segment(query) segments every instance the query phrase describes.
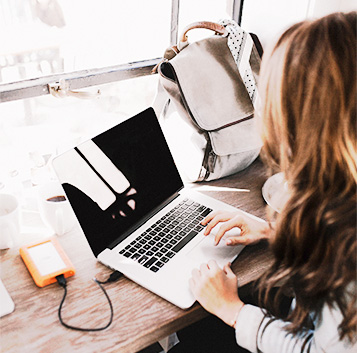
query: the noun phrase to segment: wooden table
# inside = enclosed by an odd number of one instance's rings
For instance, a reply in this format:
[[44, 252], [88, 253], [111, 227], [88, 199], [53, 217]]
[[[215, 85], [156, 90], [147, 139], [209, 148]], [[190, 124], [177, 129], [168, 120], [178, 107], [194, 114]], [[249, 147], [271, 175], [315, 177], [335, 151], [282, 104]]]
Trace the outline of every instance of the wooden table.
[[[114, 306], [114, 320], [111, 326], [104, 331], [86, 333], [67, 329], [59, 324], [57, 310], [63, 295], [63, 289], [55, 283], [41, 289], [37, 287], [30, 276], [18, 253], [18, 247], [7, 250], [0, 250], [1, 265], [0, 270], [0, 277], [14, 301], [16, 308], [12, 314], [0, 318], [0, 352], [12, 353], [29, 352], [33, 353], [64, 352], [136, 352], [206, 316], [207, 312], [197, 303], [188, 310], [181, 310], [152, 293], [125, 278], [105, 286]], [[107, 323], [109, 316], [109, 308], [105, 297], [97, 285], [92, 281], [93, 277], [104, 280], [112, 271], [96, 261], [81, 231], [78, 228], [58, 239], [76, 268], [76, 275], [68, 279], [68, 294], [62, 313], [64, 320], [74, 326], [89, 327], [103, 326]], [[266, 179], [262, 163], [258, 160], [244, 171], [217, 181], [201, 183], [192, 185], [196, 190], [265, 219], [265, 204], [261, 195], [261, 187]], [[257, 278], [262, 271], [269, 265], [271, 258], [265, 245], [259, 244], [244, 249], [232, 265], [241, 286]], [[44, 234], [33, 234], [25, 240], [41, 240]]]

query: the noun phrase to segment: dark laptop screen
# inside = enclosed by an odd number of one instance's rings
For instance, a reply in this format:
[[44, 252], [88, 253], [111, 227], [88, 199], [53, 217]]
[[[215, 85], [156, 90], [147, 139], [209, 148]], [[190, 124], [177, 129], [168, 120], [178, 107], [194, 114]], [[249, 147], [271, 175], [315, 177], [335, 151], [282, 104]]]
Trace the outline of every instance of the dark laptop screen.
[[[112, 244], [117, 244], [143, 223], [152, 212], [181, 189], [183, 184], [169, 150], [153, 109], [150, 108], [101, 134], [74, 149], [59, 156], [54, 160], [53, 165], [93, 252], [96, 256], [107, 247]], [[120, 178], [122, 190], [112, 187]], [[101, 193], [97, 190], [106, 191]], [[107, 174], [112, 171], [111, 175]]]

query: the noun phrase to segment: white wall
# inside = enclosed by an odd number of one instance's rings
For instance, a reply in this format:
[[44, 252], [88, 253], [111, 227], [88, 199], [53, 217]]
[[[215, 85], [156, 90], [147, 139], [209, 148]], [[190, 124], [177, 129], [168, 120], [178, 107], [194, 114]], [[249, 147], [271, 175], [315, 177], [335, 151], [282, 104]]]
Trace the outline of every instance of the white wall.
[[339, 11], [343, 12], [356, 11], [357, 9], [357, 4], [356, 0], [310, 0], [310, 8], [308, 14], [309, 17], [321, 17], [330, 13]]
[[345, 12], [357, 10], [356, 0], [245, 0], [243, 9], [242, 26], [245, 30], [252, 32], [258, 35], [264, 48], [272, 41], [275, 41], [278, 36], [288, 27], [294, 23], [301, 21], [307, 18], [318, 18], [333, 12], [341, 11]]

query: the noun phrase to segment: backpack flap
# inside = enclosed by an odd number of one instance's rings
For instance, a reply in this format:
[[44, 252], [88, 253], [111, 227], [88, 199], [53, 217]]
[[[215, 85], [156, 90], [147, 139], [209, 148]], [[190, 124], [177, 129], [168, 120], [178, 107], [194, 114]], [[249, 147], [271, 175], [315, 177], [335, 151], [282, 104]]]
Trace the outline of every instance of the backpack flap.
[[216, 155], [221, 156], [226, 156], [232, 154], [253, 150], [261, 147], [262, 143], [257, 132], [255, 119], [247, 118], [247, 120], [241, 122], [212, 132], [208, 132], [211, 141], [212, 149]]
[[[185, 107], [196, 127], [201, 130], [209, 132], [214, 152], [219, 155], [226, 155], [257, 147], [260, 143], [253, 138], [254, 133], [249, 133], [253, 126], [253, 106], [228, 47], [226, 37], [214, 36], [191, 44], [186, 47], [177, 55], [169, 61], [163, 62], [159, 69], [161, 76], [166, 78], [162, 83], [166, 90], [170, 91], [171, 97], [175, 96], [176, 105], [179, 110]], [[247, 132], [241, 139], [242, 131]]]

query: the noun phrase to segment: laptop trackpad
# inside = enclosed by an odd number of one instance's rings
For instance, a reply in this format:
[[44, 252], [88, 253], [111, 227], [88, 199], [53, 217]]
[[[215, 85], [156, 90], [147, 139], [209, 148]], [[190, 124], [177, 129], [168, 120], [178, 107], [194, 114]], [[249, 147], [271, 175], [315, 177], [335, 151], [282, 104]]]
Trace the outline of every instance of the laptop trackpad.
[[225, 238], [233, 236], [239, 236], [241, 230], [238, 229], [230, 231], [223, 237], [218, 245], [214, 246], [214, 239], [215, 233], [210, 234], [209, 236], [205, 237], [188, 252], [187, 256], [196, 262], [206, 262], [211, 259], [215, 259], [220, 266], [224, 266], [228, 261], [232, 261], [240, 252], [243, 248], [243, 246], [227, 246], [225, 243]]

